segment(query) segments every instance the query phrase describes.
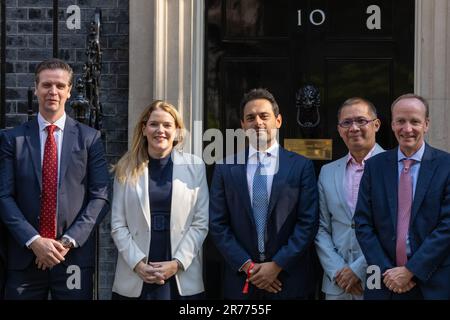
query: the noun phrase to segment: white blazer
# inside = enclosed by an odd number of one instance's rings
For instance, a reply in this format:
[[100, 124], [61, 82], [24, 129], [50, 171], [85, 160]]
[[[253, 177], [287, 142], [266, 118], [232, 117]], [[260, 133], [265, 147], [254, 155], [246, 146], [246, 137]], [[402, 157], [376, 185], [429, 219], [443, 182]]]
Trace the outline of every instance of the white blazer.
[[[170, 222], [170, 234], [172, 258], [178, 259], [184, 267], [184, 271], [178, 271], [175, 276], [179, 293], [183, 296], [197, 294], [204, 291], [204, 287], [202, 275], [202, 245], [208, 232], [209, 206], [209, 196], [204, 163], [201, 159], [193, 155], [181, 152], [174, 149], [172, 153], [173, 166], [171, 211]], [[115, 178], [114, 183], [111, 225], [111, 235], [119, 251], [113, 287], [113, 291], [121, 295], [129, 297], [137, 297], [142, 293], [143, 281], [134, 270], [135, 266], [144, 258], [147, 263], [150, 244], [151, 226], [148, 183], [148, 167], [144, 171], [135, 184], [127, 182], [123, 185]]]

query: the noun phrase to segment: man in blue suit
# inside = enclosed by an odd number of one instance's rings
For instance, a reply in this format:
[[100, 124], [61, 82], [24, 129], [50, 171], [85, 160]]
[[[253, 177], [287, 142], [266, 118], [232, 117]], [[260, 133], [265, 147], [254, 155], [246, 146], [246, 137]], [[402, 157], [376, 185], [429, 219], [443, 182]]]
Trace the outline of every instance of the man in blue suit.
[[65, 112], [65, 102], [70, 96], [73, 73], [69, 65], [58, 59], [49, 59], [38, 64], [35, 75], [35, 92], [39, 105], [39, 113], [36, 119], [10, 130], [5, 131], [2, 137], [0, 149], [0, 215], [7, 229], [7, 251], [8, 257], [5, 299], [46, 299], [50, 295], [52, 299], [92, 299], [95, 246], [93, 231], [108, 210], [108, 195], [109, 175], [99, 132], [72, 119]]
[[[7, 251], [6, 242], [6, 229], [0, 218], [0, 300], [3, 300], [4, 296], [4, 288], [6, 277], [6, 249]], [[2, 129], [0, 132], [0, 138], [3, 134], [3, 130]]]
[[229, 299], [306, 299], [314, 289], [313, 242], [318, 226], [318, 198], [316, 181], [312, 161], [284, 149], [277, 142], [277, 133], [282, 124], [282, 120], [277, 103], [271, 93], [264, 89], [253, 89], [245, 95], [241, 103], [241, 125], [249, 139], [249, 145], [245, 150], [227, 159], [224, 164], [217, 164], [214, 172], [210, 194], [210, 233], [218, 249], [224, 257], [226, 264], [224, 272], [224, 298]]
[[362, 298], [367, 265], [356, 238], [353, 217], [357, 200], [360, 181], [366, 161], [372, 156], [384, 151], [376, 142], [376, 134], [380, 128], [380, 124], [375, 107], [371, 102], [363, 98], [355, 97], [346, 100], [338, 110], [338, 131], [349, 151], [347, 155], [322, 167], [318, 180], [320, 219], [319, 230], [315, 240], [318, 256], [324, 271], [322, 286], [322, 290], [326, 295], [327, 300], [358, 300]]
[[4, 288], [6, 277], [6, 230], [2, 222], [0, 220], [0, 300], [3, 300], [4, 294]]
[[[424, 136], [429, 128], [429, 109], [427, 101], [423, 97], [413, 94], [405, 94], [396, 99], [391, 106], [392, 118], [392, 129], [399, 143], [399, 147], [373, 157], [367, 161], [364, 173], [361, 181], [357, 206], [354, 219], [356, 224], [356, 235], [369, 266], [374, 274], [368, 276], [364, 295], [366, 299], [391, 299], [395, 300], [418, 299], [450, 299], [450, 154], [432, 147], [424, 142]], [[378, 269], [383, 280], [376, 279]]]

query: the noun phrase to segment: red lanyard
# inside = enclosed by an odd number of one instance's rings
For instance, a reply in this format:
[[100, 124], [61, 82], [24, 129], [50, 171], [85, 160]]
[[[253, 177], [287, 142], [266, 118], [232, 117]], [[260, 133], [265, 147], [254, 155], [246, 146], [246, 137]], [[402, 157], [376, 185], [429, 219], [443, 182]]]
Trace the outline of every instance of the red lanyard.
[[249, 280], [249, 279], [251, 275], [251, 270], [254, 268], [255, 264], [256, 263], [252, 262], [251, 263], [248, 269], [247, 270], [247, 276], [242, 292], [244, 294], [248, 294]]

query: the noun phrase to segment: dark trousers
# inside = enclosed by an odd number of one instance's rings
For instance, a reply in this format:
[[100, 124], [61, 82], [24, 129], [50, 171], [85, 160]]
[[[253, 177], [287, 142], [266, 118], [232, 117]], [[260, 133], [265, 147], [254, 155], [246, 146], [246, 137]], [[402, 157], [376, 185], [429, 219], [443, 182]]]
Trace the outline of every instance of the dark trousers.
[[4, 296], [4, 287], [6, 279], [7, 260], [7, 256], [6, 251], [7, 253], [6, 242], [6, 229], [3, 223], [0, 220], [0, 300], [3, 300]]
[[[308, 296], [294, 296], [291, 294], [287, 295], [285, 291], [282, 290], [281, 292], [274, 294], [262, 289], [258, 289], [255, 285], [249, 284], [249, 289], [248, 293], [244, 295], [243, 299], [246, 300], [302, 300], [308, 300]], [[264, 260], [260, 259], [257, 263], [262, 263], [272, 261], [271, 259]], [[226, 300], [230, 300], [229, 297], [225, 297]]]
[[204, 300], [205, 296], [204, 292], [198, 294], [187, 296], [180, 296], [178, 291], [174, 277], [173, 277], [164, 285], [168, 285], [170, 289], [168, 295], [165, 289], [163, 295], [154, 290], [150, 291], [146, 289], [146, 284], [144, 284], [140, 297], [134, 298], [121, 295], [115, 292], [112, 292], [112, 300], [177, 300], [175, 301], [182, 300], [180, 301], [189, 300]]
[[419, 287], [417, 285], [414, 287], [409, 291], [405, 293], [400, 294], [392, 293], [391, 298], [391, 300], [422, 300], [424, 299], [421, 291]]
[[4, 287], [6, 279], [6, 264], [1, 258], [0, 260], [0, 300], [3, 300], [4, 296]]
[[[245, 297], [244, 299], [247, 300], [261, 300], [265, 301], [272, 300], [308, 300], [308, 297], [304, 296], [288, 296], [284, 295], [281, 293], [274, 294], [261, 289], [259, 289], [251, 285], [249, 286], [251, 286], [248, 293]], [[226, 298], [226, 300], [230, 300], [228, 299]]]
[[25, 270], [8, 270], [5, 291], [5, 299], [16, 300], [45, 300], [50, 297], [53, 300], [91, 300], [93, 296], [93, 268], [79, 268], [76, 266], [69, 266], [61, 263], [48, 270], [39, 270], [33, 261]]

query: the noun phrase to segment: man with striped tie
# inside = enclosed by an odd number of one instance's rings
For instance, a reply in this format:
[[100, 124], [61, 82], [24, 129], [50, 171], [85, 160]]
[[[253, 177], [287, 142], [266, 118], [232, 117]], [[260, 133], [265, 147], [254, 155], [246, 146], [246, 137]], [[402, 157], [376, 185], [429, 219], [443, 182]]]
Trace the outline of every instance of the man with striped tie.
[[391, 106], [392, 118], [392, 129], [399, 143], [398, 147], [370, 158], [366, 163], [360, 186], [359, 195], [354, 218], [356, 225], [356, 235], [369, 267], [376, 266], [370, 270], [380, 270], [380, 286], [376, 285], [377, 281], [372, 281], [369, 275], [364, 294], [365, 299], [391, 299], [395, 300], [424, 299], [450, 299], [450, 155], [446, 152], [433, 148], [423, 140], [429, 128], [429, 104], [423, 97], [413, 94], [405, 94], [396, 99]]

